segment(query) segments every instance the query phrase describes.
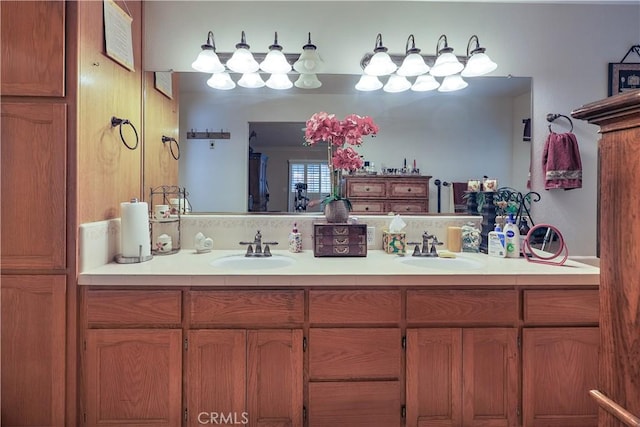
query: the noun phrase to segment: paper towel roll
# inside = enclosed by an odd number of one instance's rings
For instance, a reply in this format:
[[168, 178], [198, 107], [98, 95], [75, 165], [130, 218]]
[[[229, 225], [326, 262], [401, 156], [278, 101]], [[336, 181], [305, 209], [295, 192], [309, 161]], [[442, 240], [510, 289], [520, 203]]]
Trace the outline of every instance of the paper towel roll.
[[[124, 202], [120, 204], [121, 212], [120, 246], [123, 257], [128, 257], [149, 256], [151, 253], [148, 206], [146, 202]], [[140, 253], [140, 246], [142, 250]]]
[[448, 250], [452, 252], [460, 252], [462, 243], [462, 236], [461, 227], [450, 226], [447, 230], [447, 240]]

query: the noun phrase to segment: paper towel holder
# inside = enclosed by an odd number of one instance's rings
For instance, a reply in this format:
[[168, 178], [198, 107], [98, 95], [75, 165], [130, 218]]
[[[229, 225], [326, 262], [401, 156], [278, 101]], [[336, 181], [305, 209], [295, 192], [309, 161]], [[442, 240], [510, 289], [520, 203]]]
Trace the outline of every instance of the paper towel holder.
[[151, 260], [154, 256], [152, 254], [148, 255], [142, 255], [142, 244], [139, 247], [139, 256], [135, 257], [126, 257], [121, 254], [115, 255], [115, 262], [117, 263], [124, 264], [139, 263]]

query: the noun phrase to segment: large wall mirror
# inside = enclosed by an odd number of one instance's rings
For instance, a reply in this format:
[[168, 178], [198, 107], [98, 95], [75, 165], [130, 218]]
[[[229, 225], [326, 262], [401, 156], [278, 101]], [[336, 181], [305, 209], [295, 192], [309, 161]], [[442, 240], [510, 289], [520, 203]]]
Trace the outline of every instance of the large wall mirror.
[[[381, 129], [376, 137], [367, 139], [358, 152], [379, 172], [381, 168], [401, 168], [405, 159], [412, 164], [414, 160], [421, 173], [432, 176], [431, 187], [430, 212], [437, 212], [436, 179], [448, 182], [462, 182], [487, 176], [497, 179], [500, 186], [508, 186], [524, 191], [528, 177], [531, 145], [524, 137], [525, 127], [523, 121], [531, 117], [532, 106], [531, 91], [532, 79], [528, 77], [470, 77], [467, 89], [452, 93], [420, 92], [387, 93], [382, 91], [358, 92], [354, 88], [358, 75], [321, 75], [322, 87], [314, 90], [293, 89], [281, 91], [266, 88], [250, 89], [240, 87], [227, 91], [216, 90], [205, 85], [209, 75], [193, 72], [180, 73], [180, 128], [181, 154], [179, 166], [179, 184], [187, 189], [193, 212], [248, 212], [253, 205], [249, 196], [250, 152], [260, 154], [266, 162], [266, 178], [269, 194], [266, 212], [292, 212], [292, 189], [289, 174], [290, 164], [327, 161], [325, 148], [313, 149], [303, 145], [303, 124], [314, 112], [323, 111], [334, 113], [341, 118], [350, 113], [371, 116]], [[229, 139], [187, 138], [188, 132], [229, 132]], [[450, 212], [448, 188], [442, 188], [441, 212]]]

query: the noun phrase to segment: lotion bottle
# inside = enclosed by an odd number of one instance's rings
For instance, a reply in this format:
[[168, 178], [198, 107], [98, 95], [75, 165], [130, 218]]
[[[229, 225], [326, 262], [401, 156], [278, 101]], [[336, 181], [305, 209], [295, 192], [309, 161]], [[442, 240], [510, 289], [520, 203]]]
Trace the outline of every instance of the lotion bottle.
[[294, 226], [288, 238], [289, 251], [293, 253], [298, 253], [302, 251], [302, 240], [301, 235], [297, 228], [297, 223], [294, 223]]
[[495, 223], [495, 229], [488, 233], [488, 255], [498, 257], [504, 258], [506, 255], [506, 247], [505, 234], [499, 225]]
[[506, 258], [520, 258], [520, 236], [518, 228], [515, 224], [515, 220], [513, 214], [509, 214], [504, 229], [506, 248]]

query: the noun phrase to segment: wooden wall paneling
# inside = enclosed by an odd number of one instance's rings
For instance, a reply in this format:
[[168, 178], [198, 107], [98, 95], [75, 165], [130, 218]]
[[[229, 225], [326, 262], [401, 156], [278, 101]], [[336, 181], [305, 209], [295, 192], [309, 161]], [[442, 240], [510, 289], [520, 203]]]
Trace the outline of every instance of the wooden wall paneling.
[[1, 95], [6, 96], [64, 96], [65, 90], [65, 2], [60, 0], [54, 1], [2, 1], [1, 14], [0, 37], [2, 48], [1, 77]]
[[143, 154], [144, 158], [143, 175], [143, 198], [148, 201], [150, 189], [162, 185], [178, 186], [179, 161], [174, 159], [170, 150], [170, 144], [172, 144], [175, 156], [179, 154], [175, 143], [162, 143], [162, 136], [174, 137], [182, 148], [187, 141], [181, 141], [179, 133], [179, 78], [178, 73], [172, 73], [172, 82], [173, 96], [172, 100], [155, 88], [154, 72], [146, 71], [144, 75], [144, 133]]
[[2, 408], [0, 424], [6, 427], [31, 426], [43, 426], [60, 427], [73, 424], [65, 424], [65, 302], [66, 275], [3, 275], [1, 293], [1, 353], [2, 375], [1, 384]]
[[[79, 223], [83, 223], [119, 217], [119, 204], [135, 197], [142, 199], [142, 188], [141, 181], [143, 128], [142, 111], [142, 63], [141, 59], [142, 35], [142, 5], [140, 1], [117, 1], [121, 8], [133, 16], [132, 31], [135, 71], [131, 71], [106, 56], [104, 45], [103, 2], [78, 2], [79, 38], [79, 64], [78, 123], [78, 183]], [[118, 127], [111, 127], [112, 116], [129, 120], [137, 130], [140, 142], [136, 150], [130, 150], [121, 143]], [[123, 126], [123, 134], [131, 146], [135, 143], [135, 136], [129, 126]]]
[[2, 193], [1, 216], [1, 263], [3, 269], [64, 269], [66, 265], [66, 162], [67, 158], [66, 143], [66, 108], [65, 104], [3, 102], [1, 106], [1, 189]]

